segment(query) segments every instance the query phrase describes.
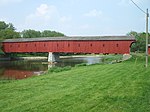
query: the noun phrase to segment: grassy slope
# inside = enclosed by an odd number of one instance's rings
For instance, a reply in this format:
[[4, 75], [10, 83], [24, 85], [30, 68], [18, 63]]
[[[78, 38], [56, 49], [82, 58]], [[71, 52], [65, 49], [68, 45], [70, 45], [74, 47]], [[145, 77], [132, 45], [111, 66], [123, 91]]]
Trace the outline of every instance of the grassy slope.
[[52, 74], [35, 77], [23, 80], [6, 82], [4, 81], [0, 81], [0, 108], [1, 112], [20, 112], [24, 111], [43, 112], [55, 112], [59, 111], [64, 112], [70, 111], [77, 112], [110, 112], [150, 112], [150, 67], [146, 69], [144, 67], [143, 58], [139, 57], [136, 59], [132, 59], [132, 60], [116, 64], [102, 65], [96, 65], [88, 66], [73, 68], [69, 71], [65, 71], [57, 73], [52, 73]]

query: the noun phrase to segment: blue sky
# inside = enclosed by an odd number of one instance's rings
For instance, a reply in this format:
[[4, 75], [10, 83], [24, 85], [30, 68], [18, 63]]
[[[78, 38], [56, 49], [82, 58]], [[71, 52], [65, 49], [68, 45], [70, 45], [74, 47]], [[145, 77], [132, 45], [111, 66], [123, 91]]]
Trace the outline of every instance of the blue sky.
[[[53, 30], [61, 32], [69, 36], [79, 36], [79, 35], [83, 36], [94, 35], [92, 36], [103, 35], [126, 35], [128, 32], [133, 31], [141, 32], [145, 31], [145, 14], [140, 11], [130, 0], [0, 0], [0, 20], [6, 21], [8, 23], [13, 23], [14, 25], [17, 29], [17, 31], [21, 31], [25, 29], [31, 29], [43, 31], [44, 30]], [[145, 12], [147, 7], [150, 11], [150, 0], [134, 0], [132, 1], [136, 2]]]

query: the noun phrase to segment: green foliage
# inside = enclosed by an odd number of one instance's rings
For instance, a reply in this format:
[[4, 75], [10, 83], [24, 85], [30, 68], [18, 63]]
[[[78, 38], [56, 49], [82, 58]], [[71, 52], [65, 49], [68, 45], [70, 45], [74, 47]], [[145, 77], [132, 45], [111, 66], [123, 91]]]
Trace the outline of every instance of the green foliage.
[[12, 23], [10, 23], [8, 24], [3, 21], [0, 21], [0, 40], [6, 39], [19, 38], [20, 36], [20, 34], [19, 33], [15, 31], [15, 28]]
[[0, 40], [6, 39], [10, 39], [19, 38], [22, 36], [24, 38], [31, 38], [46, 37], [54, 37], [65, 36], [65, 35], [59, 32], [47, 30], [45, 30], [42, 32], [30, 29], [29, 30], [25, 30], [20, 33], [15, 31], [16, 29], [12, 23], [8, 23], [8, 24], [3, 21], [0, 21]]
[[71, 67], [69, 66], [65, 66], [67, 67], [53, 67], [48, 70], [48, 73], [51, 73], [56, 72], [54, 73], [65, 71], [71, 70]]
[[55, 37], [64, 36], [64, 34], [60, 33], [55, 31], [45, 30], [42, 32], [29, 29], [30, 30], [25, 30], [21, 32], [22, 37], [25, 38], [32, 38], [45, 37]]
[[87, 64], [86, 63], [82, 63], [80, 64], [76, 64], [75, 67], [87, 66]]
[[8, 29], [15, 31], [16, 29], [12, 23], [9, 23], [8, 25]]
[[41, 37], [54, 37], [65, 36], [65, 35], [59, 32], [47, 30], [43, 30], [45, 31], [41, 32]]
[[7, 29], [9, 25], [4, 22], [5, 21], [0, 21], [0, 30], [3, 30]]
[[[141, 33], [138, 33], [134, 31], [131, 31], [131, 32], [126, 35], [129, 35], [134, 36], [136, 40], [135, 44], [134, 42], [133, 45], [131, 47], [131, 52], [145, 52], [146, 44], [146, 33], [145, 32]], [[150, 38], [149, 39], [149, 44], [150, 42]], [[150, 37], [150, 33], [149, 36]]]
[[10, 29], [4, 29], [6, 30], [1, 30], [0, 33], [0, 37], [3, 39], [10, 39], [19, 38], [20, 36], [20, 34], [19, 33], [14, 31]]
[[104, 63], [109, 63], [113, 61], [119, 62], [121, 59], [122, 61], [123, 55], [117, 54], [119, 55], [112, 55], [114, 54], [110, 55], [112, 54], [103, 56], [102, 61]]
[[41, 32], [39, 31], [37, 31], [29, 29], [30, 30], [25, 30], [21, 32], [22, 37], [25, 38], [32, 38], [41, 37]]

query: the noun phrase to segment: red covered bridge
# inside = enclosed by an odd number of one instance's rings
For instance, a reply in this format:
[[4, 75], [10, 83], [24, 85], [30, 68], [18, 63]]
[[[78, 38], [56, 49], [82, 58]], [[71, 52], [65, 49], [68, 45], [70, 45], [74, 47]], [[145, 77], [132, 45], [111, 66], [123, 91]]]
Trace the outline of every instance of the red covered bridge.
[[93, 36], [81, 37], [77, 36], [79, 37], [56, 37], [38, 38], [26, 38], [12, 39], [8, 39], [2, 42], [3, 46], [3, 51], [7, 53], [19, 53], [38, 52], [44, 52], [61, 53], [59, 52], [68, 53], [93, 53], [112, 54], [129, 54], [130, 52], [130, 48], [132, 43], [135, 42], [135, 38], [131, 36]]

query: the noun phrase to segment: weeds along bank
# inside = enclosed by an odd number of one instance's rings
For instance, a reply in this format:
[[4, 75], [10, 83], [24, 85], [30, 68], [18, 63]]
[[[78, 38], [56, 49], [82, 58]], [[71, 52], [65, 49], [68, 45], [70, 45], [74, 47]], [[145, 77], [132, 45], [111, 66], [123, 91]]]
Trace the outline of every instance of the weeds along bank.
[[88, 111], [99, 112], [97, 111], [104, 112], [102, 111], [109, 112], [117, 112], [115, 111], [124, 112], [139, 112], [150, 111], [150, 98], [149, 100], [150, 92], [150, 66], [146, 69], [144, 66], [145, 57], [141, 56], [133, 56], [130, 60], [119, 63], [113, 64], [109, 64], [82, 66], [74, 67], [70, 69], [59, 71], [61, 72], [50, 72], [45, 75], [30, 78], [22, 80], [12, 81], [0, 81], [0, 110], [3, 112], [29, 111], [38, 112], [48, 111], [55, 112], [63, 112], [61, 111], [68, 112], [72, 111], [75, 112], [84, 112]]

